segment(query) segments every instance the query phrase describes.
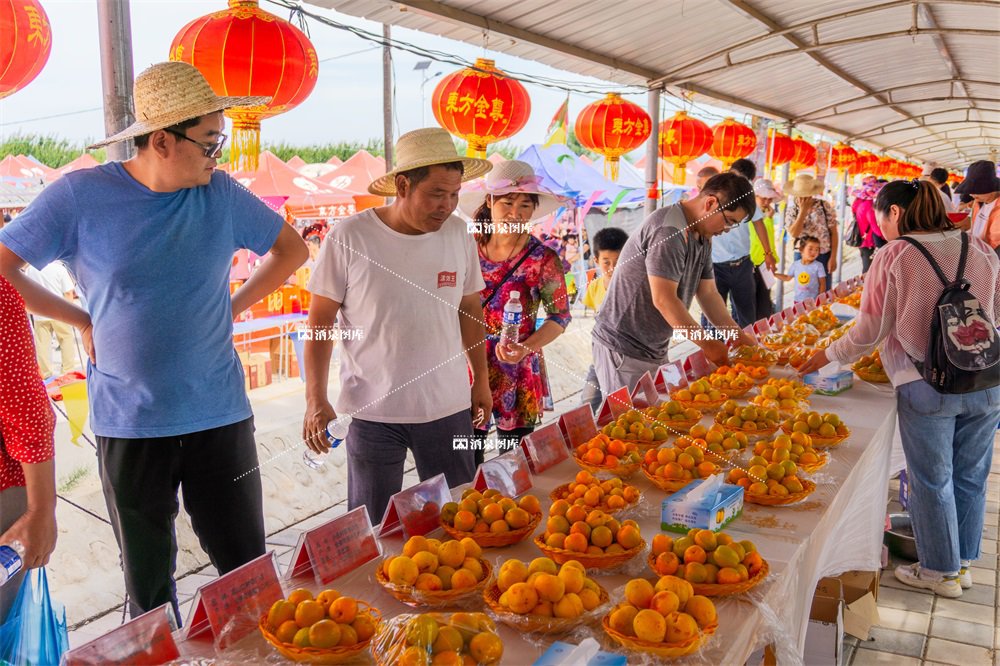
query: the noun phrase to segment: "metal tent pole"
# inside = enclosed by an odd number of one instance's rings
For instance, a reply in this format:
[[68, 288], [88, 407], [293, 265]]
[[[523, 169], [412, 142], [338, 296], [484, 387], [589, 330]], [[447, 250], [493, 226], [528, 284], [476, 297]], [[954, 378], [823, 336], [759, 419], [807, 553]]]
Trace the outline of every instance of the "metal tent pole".
[[[133, 81], [134, 77], [133, 70], [129, 0], [97, 0], [100, 52], [104, 101], [105, 129], [108, 137], [128, 127], [134, 121], [132, 98]], [[108, 160], [121, 161], [129, 159], [134, 153], [134, 142], [130, 140], [111, 144], [106, 148]]]
[[650, 89], [648, 93], [648, 112], [652, 121], [652, 131], [646, 145], [645, 179], [647, 188], [645, 207], [646, 217], [657, 209], [659, 195], [658, 188], [658, 157], [660, 114], [660, 89]]

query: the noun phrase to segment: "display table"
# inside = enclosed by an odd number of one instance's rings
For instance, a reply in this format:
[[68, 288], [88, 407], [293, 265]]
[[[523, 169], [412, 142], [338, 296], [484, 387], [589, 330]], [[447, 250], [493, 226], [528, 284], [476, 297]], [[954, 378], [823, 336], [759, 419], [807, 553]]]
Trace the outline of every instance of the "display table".
[[[887, 385], [873, 385], [858, 381], [852, 389], [836, 397], [813, 395], [811, 410], [837, 412], [853, 432], [847, 441], [832, 449], [831, 461], [813, 476], [818, 488], [805, 502], [787, 507], [766, 507], [746, 503], [743, 514], [725, 530], [737, 539], [751, 539], [770, 565], [770, 577], [747, 595], [718, 600], [719, 630], [700, 652], [687, 660], [691, 663], [742, 664], [759, 646], [773, 644], [780, 663], [801, 663], [812, 595], [819, 578], [852, 570], [876, 571], [880, 566], [882, 533], [896, 411], [892, 389]], [[329, 587], [374, 605], [386, 618], [415, 611], [387, 594], [374, 581], [374, 561], [333, 582]], [[648, 544], [659, 531], [659, 506], [665, 494], [647, 481], [640, 471], [629, 481], [643, 490], [643, 504], [634, 515]], [[528, 666], [543, 652], [542, 641], [524, 638], [519, 632], [499, 624], [505, 647], [504, 663]], [[570, 459], [533, 477], [533, 493], [547, 510], [549, 491], [573, 478], [579, 467]], [[220, 655], [246, 664], [246, 660], [278, 662], [281, 658], [256, 632]], [[628, 573], [596, 574], [597, 581], [608, 590], [614, 602], [621, 598], [621, 588], [631, 577], [654, 577], [645, 564], [632, 561]], [[506, 559], [517, 558], [528, 561], [542, 554], [530, 540], [510, 547], [483, 551], [495, 566]], [[198, 638], [181, 642], [180, 649], [186, 657], [207, 657], [215, 655], [210, 639]], [[380, 540], [384, 554], [399, 554], [404, 540], [399, 533]], [[283, 581], [287, 591], [302, 586], [317, 593], [321, 588], [312, 579]], [[789, 372], [778, 370], [773, 375], [790, 376]], [[603, 640], [599, 625], [593, 634]]]

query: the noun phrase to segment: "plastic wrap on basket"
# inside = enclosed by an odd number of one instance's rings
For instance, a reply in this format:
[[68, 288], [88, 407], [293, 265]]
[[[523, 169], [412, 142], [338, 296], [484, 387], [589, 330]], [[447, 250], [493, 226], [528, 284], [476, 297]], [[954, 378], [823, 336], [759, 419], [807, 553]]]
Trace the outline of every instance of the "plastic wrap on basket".
[[[491, 583], [494, 573], [492, 565], [487, 558], [470, 558], [471, 562], [463, 558], [463, 563], [456, 568], [440, 565], [432, 572], [427, 572], [432, 576], [422, 580], [418, 577], [414, 584], [395, 583], [390, 580], [387, 570], [392, 558], [388, 558], [377, 562], [373, 571], [375, 582], [396, 599], [409, 606], [420, 609], [480, 610], [482, 606], [482, 592]], [[457, 581], [455, 577], [458, 571], [463, 571], [460, 587], [454, 587]]]
[[441, 660], [441, 653], [459, 662], [467, 656], [480, 666], [494, 666], [501, 663], [505, 646], [497, 634], [496, 623], [485, 613], [456, 612], [452, 613], [429, 612], [399, 615], [383, 622], [375, 636], [372, 646], [375, 662], [381, 666], [395, 666], [401, 663], [425, 664], [430, 662], [432, 653]]

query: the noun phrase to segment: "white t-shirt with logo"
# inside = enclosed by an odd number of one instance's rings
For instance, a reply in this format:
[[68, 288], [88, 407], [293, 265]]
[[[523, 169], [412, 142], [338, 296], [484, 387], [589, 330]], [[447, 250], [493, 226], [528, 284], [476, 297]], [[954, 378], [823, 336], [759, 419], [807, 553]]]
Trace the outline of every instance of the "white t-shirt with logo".
[[411, 236], [391, 230], [370, 208], [339, 222], [326, 236], [308, 285], [309, 292], [342, 303], [339, 315], [341, 328], [357, 333], [341, 341], [341, 391], [336, 403], [337, 414], [350, 414], [360, 419], [390, 423], [426, 423], [471, 408], [470, 382], [460, 327], [459, 301], [466, 295], [481, 292], [485, 287], [475, 243], [464, 222], [452, 215], [437, 232]]

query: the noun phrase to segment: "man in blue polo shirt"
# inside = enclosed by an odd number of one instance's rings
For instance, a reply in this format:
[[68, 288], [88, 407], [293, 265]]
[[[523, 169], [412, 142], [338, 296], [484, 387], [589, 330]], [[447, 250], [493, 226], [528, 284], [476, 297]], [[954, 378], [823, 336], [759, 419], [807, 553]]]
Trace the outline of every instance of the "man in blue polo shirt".
[[[98, 439], [98, 463], [110, 520], [121, 549], [132, 617], [169, 602], [178, 610], [173, 574], [177, 549], [174, 527], [180, 486], [195, 534], [220, 574], [231, 570], [265, 553], [262, 498], [252, 414], [232, 336], [234, 316], [276, 289], [309, 255], [299, 235], [261, 201], [215, 166], [225, 144], [223, 109], [265, 103], [267, 98], [217, 97], [198, 70], [182, 62], [156, 64], [137, 77], [134, 93], [138, 122], [98, 145], [134, 138], [138, 151], [134, 158], [68, 174], [44, 190], [16, 221], [0, 231], [0, 273], [19, 290], [30, 310], [80, 328], [89, 359], [87, 376], [92, 428]], [[38, 268], [58, 259], [67, 265], [87, 300], [89, 313], [28, 280], [19, 269], [27, 262]], [[230, 296], [229, 275], [233, 253], [242, 247], [269, 257], [240, 289]]]
[[[756, 321], [756, 286], [754, 274], [754, 265], [750, 256], [751, 245], [749, 225], [743, 224], [715, 237], [712, 242], [712, 258], [716, 287], [724, 302], [729, 297], [733, 318], [740, 327], [746, 327]], [[751, 221], [759, 238], [768, 239], [764, 251], [764, 264], [772, 271], [776, 270], [773, 249], [764, 224], [762, 211], [758, 207]], [[731, 165], [730, 172], [743, 176], [752, 182], [756, 174], [756, 166], [748, 159], [738, 159]], [[707, 319], [702, 315], [703, 325], [707, 325]]]

